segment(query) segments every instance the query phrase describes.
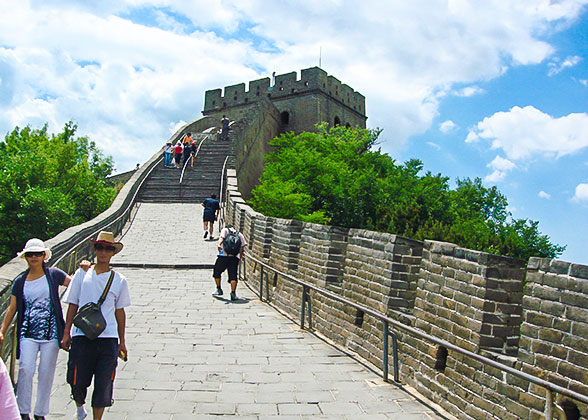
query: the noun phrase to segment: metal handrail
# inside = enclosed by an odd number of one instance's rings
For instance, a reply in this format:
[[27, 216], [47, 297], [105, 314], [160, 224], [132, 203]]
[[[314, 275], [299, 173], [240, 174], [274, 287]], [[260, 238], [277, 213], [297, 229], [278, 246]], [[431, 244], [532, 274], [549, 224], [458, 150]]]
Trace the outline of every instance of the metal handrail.
[[219, 229], [222, 229], [224, 227], [225, 209], [225, 203], [223, 203], [224, 197], [224, 193], [225, 175], [227, 162], [229, 157], [227, 156], [224, 161], [221, 173], [221, 184], [219, 194], [219, 203], [221, 203], [221, 208], [219, 222]]
[[[282, 272], [274, 268], [254, 257], [248, 253], [244, 253], [244, 257], [277, 274], [303, 287], [302, 311], [304, 311], [305, 301], [310, 298], [307, 295], [309, 290], [313, 290], [323, 295], [368, 314], [384, 323], [385, 339], [388, 324], [404, 331], [414, 336], [427, 340], [480, 362], [498, 369], [546, 389], [547, 394], [546, 402], [551, 401], [553, 403], [551, 392], [555, 392], [583, 403], [588, 404], [588, 396], [581, 394], [545, 380], [515, 369], [484, 356], [477, 354], [441, 339], [430, 335], [410, 326], [406, 325], [383, 314], [331, 292]], [[552, 413], [550, 418], [548, 413], [553, 412], [553, 406], [546, 407], [547, 418], [552, 420]], [[384, 374], [384, 379], [387, 380], [387, 361], [383, 368]], [[262, 293], [262, 287], [260, 284], [260, 300], [263, 300]], [[304, 330], [304, 319], [302, 314], [301, 326]], [[558, 412], [562, 411], [554, 404]], [[387, 348], [387, 342], [383, 347]], [[387, 360], [386, 354], [383, 360]], [[260, 282], [264, 279], [262, 275]]]

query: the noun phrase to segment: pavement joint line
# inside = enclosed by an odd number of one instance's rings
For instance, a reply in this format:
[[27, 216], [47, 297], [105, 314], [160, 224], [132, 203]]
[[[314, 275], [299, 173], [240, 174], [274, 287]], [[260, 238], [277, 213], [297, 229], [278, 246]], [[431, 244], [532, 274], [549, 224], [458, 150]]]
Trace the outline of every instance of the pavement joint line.
[[110, 264], [112, 267], [121, 268], [134, 268], [157, 269], [176, 269], [180, 270], [189, 269], [213, 269], [215, 264], [174, 264], [140, 263], [134, 263], [114, 262]]

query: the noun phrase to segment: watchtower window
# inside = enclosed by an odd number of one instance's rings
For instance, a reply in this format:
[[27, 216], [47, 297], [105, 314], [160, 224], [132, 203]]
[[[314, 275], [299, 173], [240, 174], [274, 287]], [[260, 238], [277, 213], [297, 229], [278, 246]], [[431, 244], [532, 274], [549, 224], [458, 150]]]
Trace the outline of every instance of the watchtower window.
[[309, 82], [307, 81], [305, 81], [304, 84], [304, 86], [308, 87], [309, 86]]
[[250, 98], [245, 98], [245, 103], [248, 103], [249, 99]]
[[212, 101], [212, 102], [213, 107], [216, 103], [216, 101]]
[[282, 91], [285, 89], [283, 87], [279, 87], [279, 90]]
[[223, 102], [223, 107], [226, 107], [227, 106], [226, 102]]
[[447, 361], [448, 352], [447, 348], [443, 346], [439, 346], [438, 350], [437, 351], [436, 359], [434, 367], [435, 370], [442, 372], [444, 372], [446, 367]]
[[282, 125], [288, 125], [289, 123], [289, 112], [285, 111], [284, 110], [281, 114], [281, 121]]
[[339, 117], [336, 116], [334, 120], [334, 124], [335, 126], [339, 126], [341, 125], [341, 121], [340, 121]]

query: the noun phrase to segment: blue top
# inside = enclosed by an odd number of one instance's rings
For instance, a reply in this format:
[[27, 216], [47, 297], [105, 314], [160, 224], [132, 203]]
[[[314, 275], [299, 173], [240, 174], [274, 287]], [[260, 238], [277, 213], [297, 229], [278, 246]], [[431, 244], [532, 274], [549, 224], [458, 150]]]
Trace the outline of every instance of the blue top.
[[220, 205], [218, 200], [210, 198], [206, 198], [202, 203], [204, 206], [204, 211], [207, 212], [215, 212], [216, 210], [220, 210]]

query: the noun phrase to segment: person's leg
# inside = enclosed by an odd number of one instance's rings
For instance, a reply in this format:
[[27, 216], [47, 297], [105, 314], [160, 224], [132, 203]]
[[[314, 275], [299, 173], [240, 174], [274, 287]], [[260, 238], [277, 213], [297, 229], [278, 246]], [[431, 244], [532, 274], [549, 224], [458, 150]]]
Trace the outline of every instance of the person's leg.
[[217, 257], [213, 270], [213, 276], [216, 286], [216, 292], [212, 295], [219, 296], [223, 294], [221, 284], [221, 276], [226, 268], [226, 260], [229, 258], [223, 257]]
[[213, 229], [214, 222], [212, 221], [211, 221], [209, 223], [209, 234], [212, 239], [213, 236], [214, 227]]
[[36, 367], [37, 354], [39, 350], [39, 344], [32, 340], [24, 338], [20, 340], [20, 351], [18, 375], [18, 381], [16, 393], [17, 404], [21, 415], [27, 415], [31, 413], [31, 402], [32, 396], [33, 378]]
[[208, 228], [209, 222], [205, 220], [203, 221], [204, 233], [204, 238], [207, 238], [209, 231], [209, 226]]
[[59, 349], [59, 345], [57, 340], [52, 340], [52, 341], [40, 344], [40, 358], [38, 374], [38, 378], [37, 395], [34, 412], [34, 415], [39, 416], [46, 416], [50, 410], [50, 398], [51, 392]]
[[90, 385], [94, 371], [96, 356], [92, 342], [86, 338], [81, 337], [73, 337], [69, 355], [67, 371], [67, 382], [70, 384], [72, 397], [76, 404], [77, 416], [79, 420], [86, 418], [87, 414], [84, 406], [87, 393], [87, 389]]
[[105, 409], [104, 407], [94, 407], [92, 408], [93, 412], [93, 419], [96, 420], [101, 420]]
[[231, 292], [230, 296], [232, 301], [237, 300], [236, 291], [238, 280], [238, 267], [239, 259], [236, 257], [228, 257], [228, 269], [229, 281], [231, 288]]
[[105, 408], [112, 406], [113, 386], [117, 364], [118, 344], [118, 340], [113, 338], [96, 339], [97, 357], [96, 369], [94, 377], [94, 391], [92, 397], [92, 401], [93, 415], [95, 420], [101, 419]]

